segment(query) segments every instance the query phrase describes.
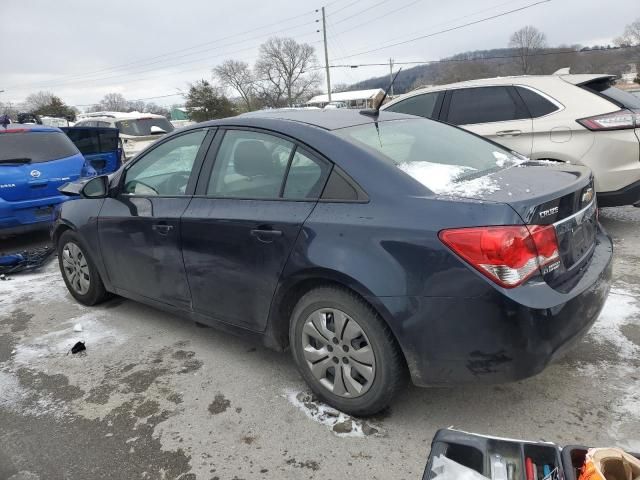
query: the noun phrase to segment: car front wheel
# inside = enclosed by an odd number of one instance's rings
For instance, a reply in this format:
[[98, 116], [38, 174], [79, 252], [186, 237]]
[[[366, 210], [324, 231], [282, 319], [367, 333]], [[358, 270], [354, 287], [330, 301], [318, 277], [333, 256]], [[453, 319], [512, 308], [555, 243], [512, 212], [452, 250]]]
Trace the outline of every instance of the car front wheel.
[[299, 301], [292, 314], [290, 332], [290, 343], [294, 359], [303, 377], [317, 396], [330, 405], [352, 415], [372, 415], [385, 408], [406, 381], [406, 370], [402, 355], [389, 328], [371, 307], [359, 297], [349, 291], [334, 287], [321, 287], [308, 292]]
[[84, 248], [80, 242], [77, 234], [72, 231], [66, 231], [60, 237], [57, 244], [59, 267], [65, 283], [69, 291], [76, 300], [83, 304], [91, 306], [101, 302], [107, 298], [108, 294], [105, 289], [104, 285], [95, 266], [91, 260], [86, 254]]

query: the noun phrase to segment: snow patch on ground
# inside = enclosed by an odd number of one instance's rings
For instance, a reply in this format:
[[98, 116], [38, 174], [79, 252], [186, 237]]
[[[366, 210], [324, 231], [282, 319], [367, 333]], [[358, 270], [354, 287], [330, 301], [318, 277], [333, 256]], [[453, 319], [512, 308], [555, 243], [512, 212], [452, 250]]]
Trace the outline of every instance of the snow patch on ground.
[[636, 319], [640, 317], [640, 308], [638, 304], [637, 295], [627, 289], [618, 286], [613, 288], [610, 292], [606, 303], [600, 316], [588, 334], [590, 338], [596, 342], [601, 344], [605, 342], [615, 345], [618, 349], [619, 355], [626, 359], [634, 359], [639, 353], [640, 348], [623, 335], [621, 328]]
[[[109, 343], [118, 344], [126, 340], [124, 335], [106, 322], [106, 316], [104, 312], [97, 311], [87, 313], [60, 324], [60, 329], [37, 337], [29, 338], [28, 342], [16, 346], [13, 361], [17, 364], [25, 364], [30, 365], [38, 359], [66, 355], [74, 344], [79, 341], [85, 342], [88, 348]], [[73, 326], [78, 323], [83, 324], [83, 332], [75, 332]]]
[[57, 419], [63, 418], [68, 412], [68, 408], [63, 401], [57, 400], [50, 394], [44, 395], [28, 390], [21, 386], [16, 376], [6, 372], [0, 371], [0, 409], [4, 409], [24, 415], [34, 416], [38, 417], [43, 416], [51, 416]]
[[289, 390], [284, 395], [290, 403], [302, 411], [308, 418], [329, 428], [336, 436], [343, 437], [364, 437], [372, 435], [381, 435], [381, 428], [363, 420], [352, 417], [317, 400], [309, 393], [293, 390]]
[[[437, 194], [444, 194], [457, 195], [465, 197], [472, 197], [488, 193], [492, 193], [499, 190], [500, 188], [496, 181], [488, 175], [466, 181], [457, 181], [460, 176], [467, 173], [473, 172], [476, 169], [466, 166], [452, 165], [422, 161], [418, 162], [411, 162], [398, 165], [400, 169], [415, 179]], [[505, 154], [503, 162], [509, 159]]]
[[23, 302], [31, 304], [35, 303], [40, 304], [46, 304], [58, 300], [64, 300], [67, 294], [67, 290], [58, 268], [57, 262], [54, 260], [42, 269], [37, 272], [13, 274], [8, 275], [9, 279], [0, 281], [0, 314], [9, 313], [13, 310], [22, 306]]

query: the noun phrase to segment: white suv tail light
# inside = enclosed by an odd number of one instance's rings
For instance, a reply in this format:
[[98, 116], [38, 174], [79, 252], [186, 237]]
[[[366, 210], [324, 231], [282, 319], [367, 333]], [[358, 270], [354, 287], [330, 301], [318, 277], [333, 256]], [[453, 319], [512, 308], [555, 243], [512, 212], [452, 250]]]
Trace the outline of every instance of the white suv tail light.
[[606, 114], [589, 117], [576, 120], [579, 123], [588, 129], [593, 131], [610, 130], [616, 130], [640, 128], [640, 114], [629, 110], [625, 109]]

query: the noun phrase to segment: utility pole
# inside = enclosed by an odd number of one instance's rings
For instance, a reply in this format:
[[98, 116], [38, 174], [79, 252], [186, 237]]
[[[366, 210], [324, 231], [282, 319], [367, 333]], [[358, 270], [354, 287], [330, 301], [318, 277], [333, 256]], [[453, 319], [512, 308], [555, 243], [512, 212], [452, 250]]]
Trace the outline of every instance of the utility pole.
[[390, 92], [392, 99], [394, 96], [393, 77], [393, 59], [391, 58], [389, 59], [390, 73], [390, 82], [391, 88]]
[[323, 35], [324, 43], [325, 63], [327, 84], [328, 100], [331, 103], [331, 91], [330, 72], [329, 65], [327, 44], [326, 25], [325, 11], [325, 7], [323, 5], [322, 9], [322, 13]]

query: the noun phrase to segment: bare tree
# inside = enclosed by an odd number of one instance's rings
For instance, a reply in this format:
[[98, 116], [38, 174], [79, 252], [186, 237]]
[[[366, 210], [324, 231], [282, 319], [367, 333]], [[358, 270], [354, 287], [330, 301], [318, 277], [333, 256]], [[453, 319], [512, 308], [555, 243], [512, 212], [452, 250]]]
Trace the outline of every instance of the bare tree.
[[128, 111], [129, 103], [122, 94], [118, 93], [107, 93], [99, 103], [102, 110], [109, 111], [124, 112]]
[[633, 22], [625, 27], [624, 34], [620, 37], [617, 38], [613, 41], [619, 46], [627, 46], [640, 45], [640, 17]]
[[41, 91], [34, 93], [27, 96], [24, 102], [23, 108], [29, 112], [33, 112], [41, 109], [51, 103], [55, 96], [53, 93], [45, 91]]
[[251, 111], [255, 107], [256, 87], [256, 80], [250, 66], [245, 62], [233, 60], [225, 60], [221, 65], [214, 68], [213, 72], [220, 84], [237, 92], [241, 98], [247, 111]]
[[128, 101], [127, 103], [127, 107], [126, 111], [131, 112], [136, 111], [141, 112], [145, 112], [146, 105], [144, 101], [138, 100], [134, 101]]
[[531, 73], [531, 63], [528, 57], [533, 54], [538, 50], [544, 48], [546, 45], [546, 35], [532, 26], [525, 26], [511, 35], [509, 44], [509, 48], [513, 48], [518, 52], [522, 73], [525, 74]]
[[292, 106], [309, 96], [319, 84], [321, 77], [319, 72], [313, 68], [318, 64], [312, 45], [297, 42], [291, 38], [284, 38], [272, 37], [260, 46], [258, 59], [255, 68], [256, 75], [259, 79], [258, 86], [259, 92], [270, 106], [276, 107], [284, 104]]

